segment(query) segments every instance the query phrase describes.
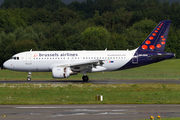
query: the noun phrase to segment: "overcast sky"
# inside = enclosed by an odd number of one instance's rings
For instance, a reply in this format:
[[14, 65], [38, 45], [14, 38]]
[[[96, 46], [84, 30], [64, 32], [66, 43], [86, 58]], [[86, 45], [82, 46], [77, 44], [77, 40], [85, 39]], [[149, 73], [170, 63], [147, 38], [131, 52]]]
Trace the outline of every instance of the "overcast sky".
[[[72, 2], [72, 1], [76, 1], [74, 0], [60, 0], [66, 4], [68, 4]], [[169, 1], [171, 3], [175, 1], [179, 1], [180, 3], [180, 0], [166, 0]], [[0, 0], [0, 6], [4, 1], [5, 0]], [[86, 0], [76, 0], [80, 2], [84, 1]], [[159, 1], [163, 1], [165, 0], [161, 0]]]
[[[74, 0], [60, 0], [66, 4], [68, 4], [72, 2], [72, 1], [76, 1]], [[0, 6], [4, 1], [5, 0], [0, 0]], [[81, 2], [86, 0], [76, 0], [80, 2]]]

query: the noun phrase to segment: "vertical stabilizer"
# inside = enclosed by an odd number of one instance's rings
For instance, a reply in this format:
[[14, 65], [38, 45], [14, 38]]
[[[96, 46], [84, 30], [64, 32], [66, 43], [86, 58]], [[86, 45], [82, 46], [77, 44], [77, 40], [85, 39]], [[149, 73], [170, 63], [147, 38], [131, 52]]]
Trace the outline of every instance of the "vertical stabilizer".
[[163, 52], [165, 48], [166, 43], [169, 30], [171, 22], [170, 20], [164, 20], [160, 22], [151, 33], [145, 40], [138, 49], [138, 51], [161, 51]]

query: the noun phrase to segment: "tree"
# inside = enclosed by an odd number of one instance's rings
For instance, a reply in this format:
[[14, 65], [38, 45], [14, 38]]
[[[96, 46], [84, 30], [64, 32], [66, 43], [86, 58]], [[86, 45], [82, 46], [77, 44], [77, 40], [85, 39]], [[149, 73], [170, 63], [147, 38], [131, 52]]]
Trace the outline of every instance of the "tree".
[[45, 9], [39, 9], [35, 11], [30, 14], [28, 20], [28, 25], [32, 25], [34, 23], [51, 23], [52, 21], [52, 17], [53, 17], [51, 13], [52, 12], [50, 12]]
[[69, 10], [65, 8], [60, 8], [52, 14], [52, 22], [58, 22], [62, 25], [71, 20], [71, 19], [75, 20], [79, 20], [79, 16], [74, 12], [71, 10]]
[[129, 12], [124, 9], [126, 8], [120, 8], [122, 9], [117, 9], [114, 14], [113, 18], [113, 22], [115, 25], [121, 23], [121, 25], [122, 25], [127, 28], [128, 27], [131, 20], [133, 16], [133, 12]]
[[171, 19], [173, 24], [176, 28], [180, 28], [180, 14], [179, 16], [180, 11], [180, 7], [179, 2], [173, 2], [171, 5], [171, 12], [170, 19]]
[[106, 48], [110, 48], [109, 47], [110, 34], [105, 28], [101, 27], [91, 27], [87, 28], [84, 32], [81, 33], [82, 39], [81, 43], [82, 45], [83, 47], [84, 45], [84, 49], [92, 50], [96, 50], [98, 49], [102, 50]]
[[0, 15], [1, 13], [0, 18], [0, 28], [3, 28], [4, 29], [6, 33], [13, 32], [13, 30], [19, 26], [21, 26], [25, 27], [26, 25], [23, 19], [17, 14], [14, 14], [10, 11], [12, 10], [0, 10]]

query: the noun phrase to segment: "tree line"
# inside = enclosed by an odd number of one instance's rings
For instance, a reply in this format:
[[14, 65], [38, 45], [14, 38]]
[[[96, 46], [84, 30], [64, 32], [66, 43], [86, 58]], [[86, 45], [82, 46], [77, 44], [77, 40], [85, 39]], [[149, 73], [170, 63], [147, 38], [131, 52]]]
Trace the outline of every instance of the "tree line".
[[81, 3], [75, 1], [67, 5], [59, 0], [5, 0], [0, 9], [0, 62], [1, 68], [4, 61], [8, 59], [13, 55], [19, 52], [32, 50], [102, 50], [107, 49], [111, 50], [134, 49], [138, 47], [161, 20], [172, 20], [172, 22], [169, 33], [168, 40], [165, 50], [168, 52], [176, 53], [176, 57], [180, 58], [180, 45], [179, 41], [180, 35], [179, 36], [180, 28], [180, 6], [178, 2], [174, 2], [170, 5], [168, 1], [161, 2], [157, 0], [87, 0]]

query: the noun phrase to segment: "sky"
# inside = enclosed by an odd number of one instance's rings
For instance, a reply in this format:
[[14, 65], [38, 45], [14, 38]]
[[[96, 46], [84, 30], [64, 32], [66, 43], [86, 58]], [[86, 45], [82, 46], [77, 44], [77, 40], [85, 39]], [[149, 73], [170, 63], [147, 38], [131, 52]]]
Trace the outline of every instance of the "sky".
[[0, 0], [0, 6], [4, 1], [5, 0]]
[[[76, 1], [75, 0], [60, 0], [66, 4], [68, 4], [72, 2], [72, 1]], [[171, 4], [171, 2], [178, 1], [180, 2], [180, 0], [166, 0], [169, 1]], [[0, 6], [4, 1], [5, 0], [0, 0]], [[77, 1], [82, 2], [83, 1], [87, 1], [85, 0], [77, 0]], [[161, 0], [159, 1], [163, 1], [165, 0]]]

